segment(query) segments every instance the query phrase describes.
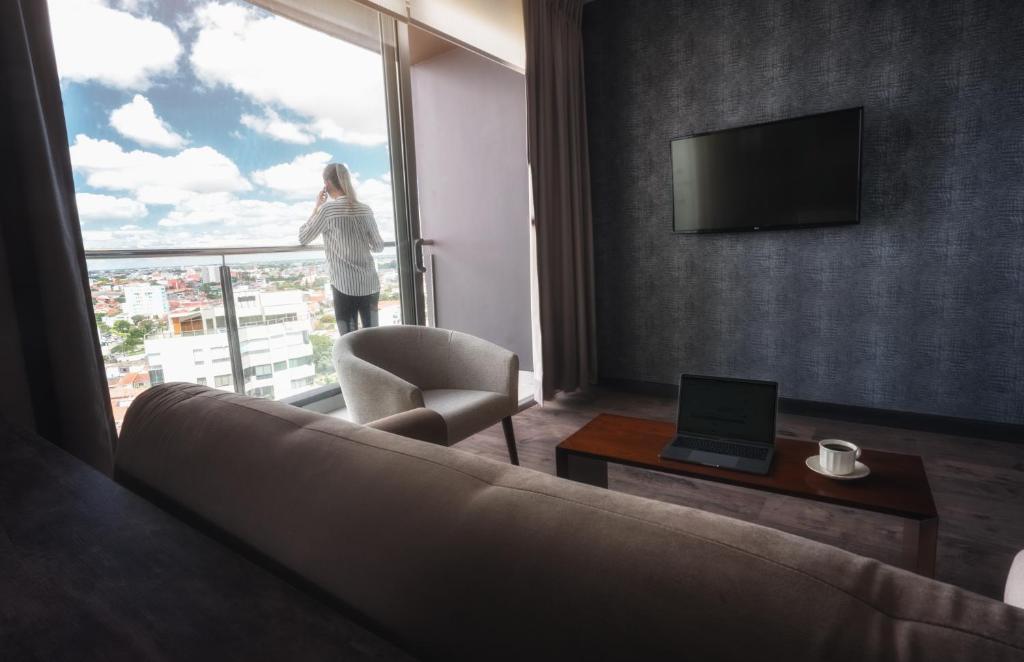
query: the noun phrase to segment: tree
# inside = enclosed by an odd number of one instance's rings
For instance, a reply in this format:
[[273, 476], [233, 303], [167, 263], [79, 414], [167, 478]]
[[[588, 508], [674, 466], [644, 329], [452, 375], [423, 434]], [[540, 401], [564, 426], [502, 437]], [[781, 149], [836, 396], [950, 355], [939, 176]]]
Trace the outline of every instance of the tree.
[[333, 343], [330, 337], [317, 334], [311, 334], [310, 339], [313, 351], [313, 357], [316, 374], [329, 374], [333, 372], [332, 349]]
[[132, 329], [132, 324], [126, 320], [116, 320], [112, 328], [115, 334], [124, 338], [128, 336]]

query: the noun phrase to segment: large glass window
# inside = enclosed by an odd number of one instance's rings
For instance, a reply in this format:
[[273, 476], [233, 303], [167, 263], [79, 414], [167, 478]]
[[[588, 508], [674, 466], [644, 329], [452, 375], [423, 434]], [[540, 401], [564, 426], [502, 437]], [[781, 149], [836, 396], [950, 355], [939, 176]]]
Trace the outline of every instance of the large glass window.
[[[382, 286], [380, 322], [401, 322], [383, 64], [375, 12], [353, 4], [350, 14], [361, 16], [356, 30], [316, 30], [244, 2], [191, 0], [48, 0], [83, 237], [88, 256], [93, 300], [118, 425], [135, 394], [159, 381], [190, 381], [267, 397], [285, 397], [334, 381], [329, 345], [336, 336], [323, 250], [259, 256], [261, 247], [293, 247], [323, 185], [322, 170], [328, 162], [344, 162], [352, 172], [358, 197], [372, 208], [387, 248], [376, 258]], [[234, 310], [224, 308], [220, 266], [231, 268]], [[153, 259], [147, 250], [177, 250], [180, 257]], [[228, 326], [233, 311], [238, 337]], [[242, 364], [232, 370], [232, 351]]]

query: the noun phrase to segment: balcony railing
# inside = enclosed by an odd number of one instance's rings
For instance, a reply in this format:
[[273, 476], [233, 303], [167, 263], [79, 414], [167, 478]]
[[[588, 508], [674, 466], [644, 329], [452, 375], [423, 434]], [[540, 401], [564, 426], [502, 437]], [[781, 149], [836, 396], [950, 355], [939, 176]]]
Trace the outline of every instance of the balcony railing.
[[[143, 249], [117, 249], [89, 250], [84, 253], [88, 261], [168, 258], [202, 258], [206, 257], [217, 258], [220, 263], [217, 267], [222, 300], [215, 305], [214, 329], [190, 330], [179, 333], [181, 337], [192, 337], [215, 333], [227, 333], [233, 389], [243, 395], [247, 385], [252, 387], [251, 376], [246, 375], [242, 357], [240, 331], [239, 318], [236, 311], [232, 267], [228, 261], [230, 257], [293, 253], [323, 252], [323, 245], [297, 245], [253, 247], [194, 248]], [[305, 405], [320, 399], [335, 396], [340, 392], [336, 384], [311, 389], [286, 399], [294, 404]], [[259, 324], [261, 326], [294, 323], [294, 320], [275, 320]], [[220, 312], [223, 307], [224, 326], [218, 326], [216, 318]], [[158, 332], [146, 337], [165, 337], [165, 332]], [[383, 243], [385, 247], [395, 248], [396, 244], [392, 241]], [[194, 265], [208, 267], [213, 265]]]

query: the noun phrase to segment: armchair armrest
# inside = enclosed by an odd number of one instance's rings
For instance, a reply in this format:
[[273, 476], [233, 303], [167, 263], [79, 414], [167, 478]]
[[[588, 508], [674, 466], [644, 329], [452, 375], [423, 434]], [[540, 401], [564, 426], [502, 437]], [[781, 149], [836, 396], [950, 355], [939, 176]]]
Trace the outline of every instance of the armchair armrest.
[[400, 413], [368, 423], [367, 426], [402, 436], [441, 445], [447, 445], [447, 426], [443, 417], [435, 411], [421, 407]]
[[1024, 550], [1021, 550], [1016, 556], [1011, 566], [1006, 582], [1004, 594], [1004, 603], [1024, 609]]
[[448, 360], [448, 379], [450, 388], [488, 391], [503, 394], [509, 398], [511, 414], [518, 406], [518, 385], [519, 365], [518, 356], [513, 352], [488, 341], [458, 332], [452, 332], [450, 350]]
[[350, 418], [354, 422], [363, 424], [424, 406], [422, 394], [418, 387], [391, 373], [351, 354], [339, 352], [336, 344], [333, 357], [338, 379]]

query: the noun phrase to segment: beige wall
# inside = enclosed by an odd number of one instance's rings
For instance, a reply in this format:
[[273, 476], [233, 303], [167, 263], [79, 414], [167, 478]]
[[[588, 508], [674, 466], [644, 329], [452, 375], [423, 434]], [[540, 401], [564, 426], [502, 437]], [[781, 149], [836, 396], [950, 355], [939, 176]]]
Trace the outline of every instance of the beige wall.
[[424, 250], [426, 260], [433, 254], [435, 285], [436, 318], [438, 326], [463, 331], [489, 340], [518, 353], [523, 369], [532, 369], [529, 279], [529, 222], [527, 164], [525, 79], [520, 73], [457, 47], [414, 65], [411, 71], [420, 218], [423, 237], [437, 243]]

